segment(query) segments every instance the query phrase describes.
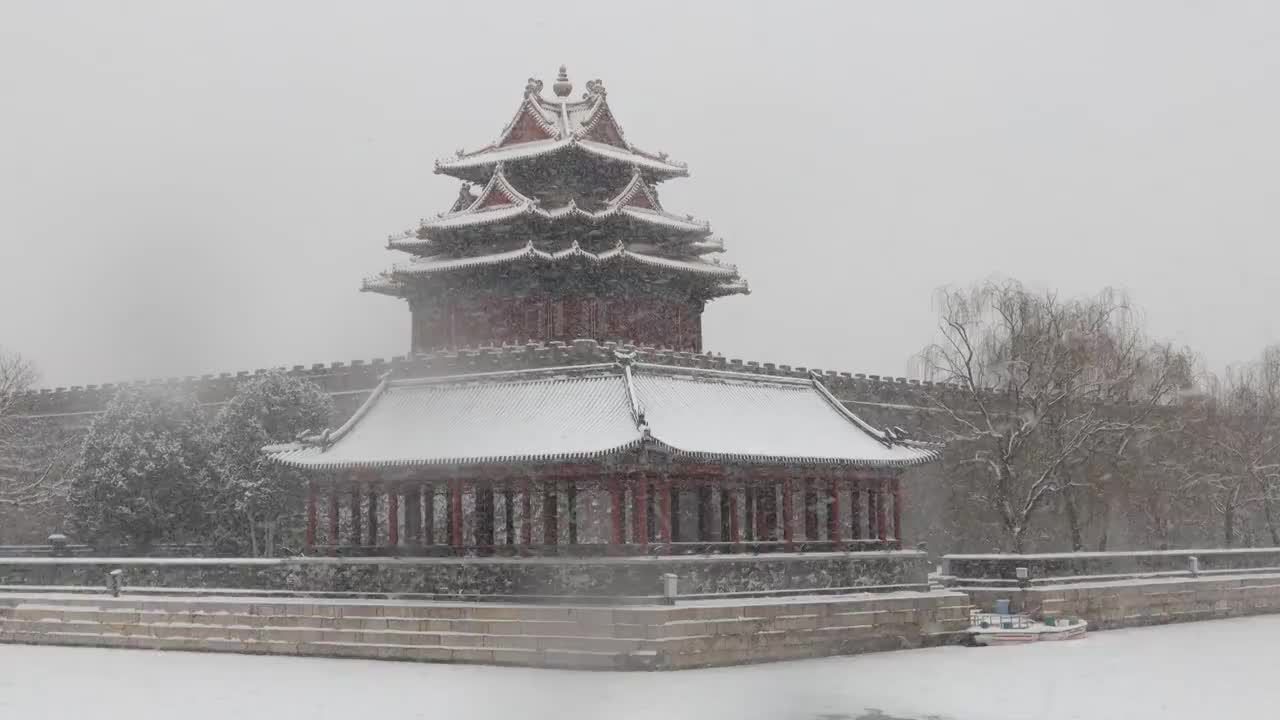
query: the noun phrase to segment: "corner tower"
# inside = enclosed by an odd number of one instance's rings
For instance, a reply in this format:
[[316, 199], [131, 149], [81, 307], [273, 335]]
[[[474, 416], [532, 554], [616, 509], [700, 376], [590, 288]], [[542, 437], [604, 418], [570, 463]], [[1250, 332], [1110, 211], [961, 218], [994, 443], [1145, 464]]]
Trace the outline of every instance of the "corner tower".
[[520, 107], [493, 144], [437, 161], [434, 171], [463, 181], [458, 198], [449, 210], [423, 222], [417, 230], [390, 238], [388, 248], [410, 254], [411, 258], [364, 282], [363, 290], [406, 299], [412, 312], [411, 351], [587, 338], [698, 352], [702, 351], [702, 314], [708, 300], [749, 291], [734, 266], [718, 261], [724, 243], [712, 235], [709, 223], [667, 211], [658, 199], [657, 184], [688, 174], [687, 167], [661, 154], [646, 153], [629, 142], [609, 107], [605, 88], [599, 80], [589, 81], [579, 100], [569, 99], [574, 89], [562, 65], [551, 98], [544, 97], [542, 80], [529, 79]]

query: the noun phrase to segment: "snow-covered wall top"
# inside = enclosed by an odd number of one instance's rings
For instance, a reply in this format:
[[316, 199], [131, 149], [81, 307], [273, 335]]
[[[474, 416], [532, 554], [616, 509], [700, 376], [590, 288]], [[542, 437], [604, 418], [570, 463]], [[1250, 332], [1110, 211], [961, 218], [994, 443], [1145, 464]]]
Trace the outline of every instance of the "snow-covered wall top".
[[[649, 347], [635, 347], [586, 339], [567, 344], [562, 342], [470, 349], [366, 361], [338, 362], [278, 369], [290, 374], [308, 378], [332, 395], [363, 394], [375, 387], [383, 375], [390, 372], [397, 377], [431, 376], [613, 361], [615, 350], [634, 351], [645, 362], [803, 378], [818, 373], [827, 387], [842, 399], [915, 408], [931, 405], [927, 396], [945, 398], [952, 403], [963, 402], [963, 392], [957, 387], [898, 377], [858, 374], [735, 359], [719, 355], [678, 352]], [[217, 404], [230, 398], [239, 382], [252, 375], [266, 373], [268, 368], [254, 371], [195, 377], [154, 379], [136, 382], [54, 388], [28, 392], [20, 398], [19, 414], [30, 416], [51, 416], [99, 412], [121, 386], [165, 387], [196, 394], [202, 403]]]

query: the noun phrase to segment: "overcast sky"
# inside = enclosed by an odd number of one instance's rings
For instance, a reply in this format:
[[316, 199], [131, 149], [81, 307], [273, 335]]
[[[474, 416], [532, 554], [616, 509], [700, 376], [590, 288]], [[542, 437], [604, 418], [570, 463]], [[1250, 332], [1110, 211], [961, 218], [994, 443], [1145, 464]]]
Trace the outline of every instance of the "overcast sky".
[[662, 186], [666, 208], [709, 219], [754, 292], [713, 302], [705, 318], [706, 347], [729, 356], [859, 372], [900, 374], [934, 332], [934, 288], [1001, 275], [1072, 294], [1122, 286], [1144, 307], [1154, 334], [1194, 346], [1214, 367], [1247, 358], [1280, 337], [1280, 138], [1280, 6], [1273, 2], [653, 2], [171, 2], [5, 2], [0, 5], [0, 344], [37, 361], [49, 386], [396, 356], [409, 349], [408, 309], [401, 301], [357, 292], [361, 280], [400, 259], [384, 248], [386, 238], [449, 206], [458, 184], [431, 171], [434, 158], [491, 142], [515, 111], [529, 75], [551, 81], [563, 62], [578, 86], [600, 77], [630, 141], [689, 163], [692, 176]]

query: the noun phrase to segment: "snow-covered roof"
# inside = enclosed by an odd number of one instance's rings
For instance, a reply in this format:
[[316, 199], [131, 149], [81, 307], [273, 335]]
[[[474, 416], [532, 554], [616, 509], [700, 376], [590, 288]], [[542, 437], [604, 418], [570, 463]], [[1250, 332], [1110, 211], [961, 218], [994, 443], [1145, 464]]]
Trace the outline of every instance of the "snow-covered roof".
[[422, 276], [452, 271], [523, 262], [554, 264], [567, 261], [580, 260], [595, 265], [610, 263], [628, 262], [687, 273], [736, 279], [739, 275], [736, 266], [707, 260], [701, 257], [671, 258], [637, 252], [628, 249], [620, 243], [612, 249], [596, 253], [585, 250], [575, 241], [569, 249], [553, 252], [538, 250], [530, 240], [525, 246], [512, 250], [475, 256], [459, 257], [450, 255], [421, 257], [393, 266], [392, 276]]
[[835, 464], [895, 468], [937, 460], [937, 446], [896, 439], [867, 425], [837, 401], [817, 379], [784, 378], [637, 363], [622, 356], [617, 363], [411, 380], [385, 380], [343, 427], [299, 442], [263, 448], [275, 462], [312, 469], [519, 462], [560, 462], [612, 456], [645, 446], [671, 455], [673, 459], [718, 462]]
[[561, 207], [544, 209], [536, 199], [526, 196], [511, 184], [500, 164], [481, 192], [465, 207], [423, 221], [420, 231], [427, 239], [420, 238], [417, 232], [389, 240], [389, 248], [403, 250], [412, 250], [430, 247], [433, 237], [442, 233], [503, 223], [522, 217], [544, 222], [575, 221], [592, 224], [603, 224], [613, 220], [634, 221], [676, 234], [704, 238], [711, 232], [709, 223], [695, 219], [691, 216], [681, 217], [664, 211], [652, 190], [639, 171], [635, 172], [630, 182], [599, 211], [586, 210], [572, 201]]
[[468, 175], [467, 170], [492, 167], [498, 163], [526, 160], [553, 153], [577, 150], [594, 157], [628, 164], [649, 172], [656, 178], [688, 175], [687, 165], [671, 160], [664, 154], [647, 153], [628, 141], [609, 108], [604, 85], [597, 80], [587, 82], [587, 91], [580, 100], [571, 100], [566, 96], [547, 98], [542, 95], [542, 82], [531, 79], [526, 87], [524, 98], [512, 119], [503, 130], [496, 141], [485, 147], [471, 152], [460, 151], [453, 157], [436, 160], [437, 173]]

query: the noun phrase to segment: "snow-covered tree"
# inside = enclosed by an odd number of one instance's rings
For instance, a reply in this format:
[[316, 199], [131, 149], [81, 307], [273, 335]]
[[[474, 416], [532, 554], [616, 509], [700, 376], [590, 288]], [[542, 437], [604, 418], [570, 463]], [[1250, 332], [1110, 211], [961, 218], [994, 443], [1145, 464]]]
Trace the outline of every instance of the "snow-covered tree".
[[51, 438], [22, 423], [17, 416], [17, 407], [22, 395], [33, 386], [39, 376], [35, 366], [21, 355], [0, 349], [0, 509], [13, 510], [45, 505], [59, 497], [68, 453], [64, 443], [58, 438]]
[[162, 541], [174, 542], [200, 540], [207, 519], [205, 510], [210, 492], [210, 459], [207, 429], [201, 409], [194, 398], [141, 388], [122, 388], [92, 424], [84, 440], [79, 458], [71, 472], [68, 500], [71, 526], [77, 537], [92, 542], [122, 542], [142, 550]]
[[[950, 418], [954, 452], [962, 454], [961, 465], [974, 471], [974, 499], [997, 518], [1005, 534], [1008, 549], [1021, 553], [1029, 529], [1051, 498], [1077, 502], [1077, 494], [1099, 494], [1100, 477], [1089, 472], [1090, 465], [1114, 465], [1133, 436], [1150, 432], [1152, 411], [1173, 401], [1188, 381], [1188, 354], [1147, 339], [1126, 299], [1108, 290], [1093, 297], [1063, 300], [1052, 293], [1035, 293], [1014, 282], [981, 284], [970, 289], [940, 292], [940, 340], [920, 355], [929, 376], [959, 391], [929, 397]], [[1072, 515], [1073, 547], [1082, 549], [1078, 515]]]
[[214, 422], [215, 463], [221, 486], [219, 521], [222, 541], [243, 538], [238, 544], [256, 555], [273, 552], [276, 538], [287, 538], [299, 532], [304, 498], [304, 480], [298, 472], [268, 462], [260, 449], [266, 445], [294, 440], [303, 431], [319, 431], [328, 424], [333, 404], [326, 393], [311, 382], [282, 373], [269, 373], [249, 379], [222, 409]]

